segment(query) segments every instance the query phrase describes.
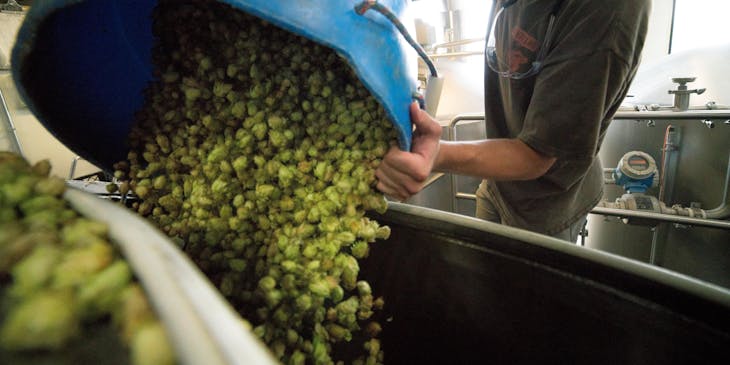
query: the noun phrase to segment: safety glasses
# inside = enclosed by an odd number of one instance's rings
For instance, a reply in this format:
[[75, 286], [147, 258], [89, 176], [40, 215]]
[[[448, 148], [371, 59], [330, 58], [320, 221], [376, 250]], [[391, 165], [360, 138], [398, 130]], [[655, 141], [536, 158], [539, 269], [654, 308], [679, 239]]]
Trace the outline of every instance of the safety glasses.
[[556, 18], [556, 14], [563, 2], [559, 0], [551, 13], [543, 42], [539, 49], [538, 53], [530, 68], [523, 72], [512, 71], [511, 66], [510, 53], [500, 55], [496, 50], [496, 46], [495, 29], [505, 10], [517, 1], [506, 1], [500, 8], [493, 20], [488, 32], [485, 53], [486, 63], [490, 69], [502, 77], [514, 79], [522, 79], [530, 77], [538, 73], [542, 68], [544, 59], [551, 43], [553, 35], [554, 23]]

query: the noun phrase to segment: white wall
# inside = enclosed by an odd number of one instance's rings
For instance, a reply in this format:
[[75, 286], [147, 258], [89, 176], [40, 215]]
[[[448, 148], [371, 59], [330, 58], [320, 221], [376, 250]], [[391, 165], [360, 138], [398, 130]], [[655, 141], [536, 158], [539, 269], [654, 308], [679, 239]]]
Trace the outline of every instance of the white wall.
[[[52, 165], [52, 174], [63, 178], [68, 178], [71, 164], [76, 155], [62, 144], [51, 134], [44, 127], [20, 100], [9, 72], [0, 72], [0, 89], [5, 97], [24, 157], [31, 163], [45, 159], [49, 159]], [[78, 161], [74, 177], [85, 176], [101, 170], [85, 161]]]
[[671, 31], [672, 12], [673, 0], [652, 0], [652, 10], [650, 15], [648, 32], [643, 52], [642, 63], [651, 63], [668, 54]]
[[674, 30], [672, 42], [672, 53], [712, 47], [726, 47], [730, 46], [726, 21], [730, 12], [730, 1], [726, 0], [677, 0], [674, 22]]
[[13, 12], [0, 12], [0, 69], [9, 69], [10, 63], [10, 51], [19, 28], [24, 18], [23, 13]]

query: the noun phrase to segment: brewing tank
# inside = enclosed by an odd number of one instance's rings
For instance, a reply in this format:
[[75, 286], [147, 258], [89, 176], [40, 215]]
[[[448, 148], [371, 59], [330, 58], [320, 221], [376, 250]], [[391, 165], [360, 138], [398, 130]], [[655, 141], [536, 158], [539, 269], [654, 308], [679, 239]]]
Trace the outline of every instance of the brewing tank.
[[[680, 204], [686, 207], [693, 206], [709, 210], [725, 204], [723, 195], [727, 187], [727, 171], [730, 164], [730, 125], [722, 120], [682, 119], [670, 119], [614, 120], [608, 129], [599, 154], [604, 167], [615, 167], [621, 156], [630, 151], [642, 151], [651, 155], [657, 162], [664, 187], [657, 186], [649, 190], [650, 194], [658, 197], [668, 205]], [[662, 223], [655, 227], [625, 224], [619, 220], [591, 214], [589, 218], [587, 246], [657, 265], [725, 286], [730, 286], [730, 231], [720, 229]], [[679, 86], [671, 79], [680, 78], [695, 78], [686, 86], [690, 89], [706, 89], [702, 93], [689, 95], [689, 104], [691, 109], [722, 108], [730, 104], [730, 80], [726, 76], [730, 70], [726, 61], [730, 54], [730, 46], [695, 50], [669, 55], [655, 62], [642, 65], [625, 102], [628, 107], [671, 109], [676, 100], [669, 90], [675, 90]], [[605, 185], [604, 199], [612, 201], [625, 192], [618, 186]]]

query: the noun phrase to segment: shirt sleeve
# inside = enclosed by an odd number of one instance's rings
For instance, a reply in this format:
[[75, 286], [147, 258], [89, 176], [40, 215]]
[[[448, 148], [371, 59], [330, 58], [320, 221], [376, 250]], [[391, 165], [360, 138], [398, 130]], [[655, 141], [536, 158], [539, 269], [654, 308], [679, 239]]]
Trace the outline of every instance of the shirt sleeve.
[[587, 1], [566, 3], [556, 24], [555, 45], [547, 55], [543, 69], [536, 76], [532, 95], [526, 110], [522, 129], [516, 137], [538, 151], [551, 157], [580, 159], [591, 158], [596, 154], [602, 135], [626, 94], [638, 65], [645, 35], [650, 2], [645, 0], [624, 0], [620, 1]]
[[547, 66], [539, 73], [535, 82], [534, 91], [525, 116], [523, 127], [517, 138], [539, 152], [548, 156], [561, 158], [586, 159], [595, 156], [601, 136], [626, 93], [633, 69], [624, 60], [608, 48], [573, 58], [565, 58], [561, 61]]

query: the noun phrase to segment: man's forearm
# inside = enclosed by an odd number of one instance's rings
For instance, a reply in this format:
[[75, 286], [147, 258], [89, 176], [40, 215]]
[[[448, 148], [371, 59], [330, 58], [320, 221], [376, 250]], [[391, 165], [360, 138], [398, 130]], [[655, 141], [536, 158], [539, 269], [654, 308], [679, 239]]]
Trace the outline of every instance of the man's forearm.
[[435, 161], [434, 167], [435, 171], [445, 172], [497, 180], [532, 180], [544, 175], [555, 162], [555, 158], [542, 155], [518, 139], [490, 139], [486, 140], [461, 142], [441, 142], [439, 154]]

